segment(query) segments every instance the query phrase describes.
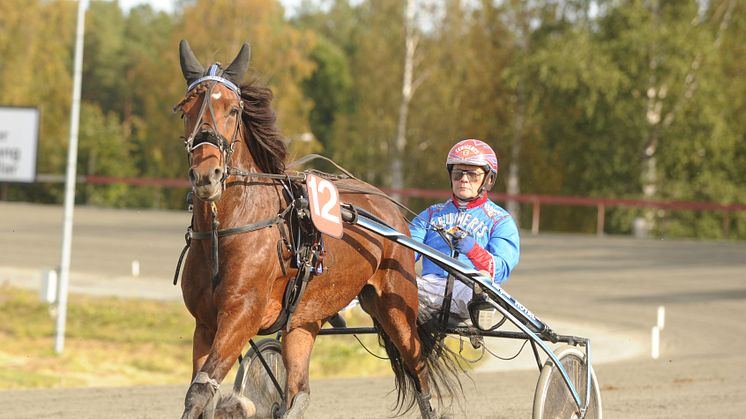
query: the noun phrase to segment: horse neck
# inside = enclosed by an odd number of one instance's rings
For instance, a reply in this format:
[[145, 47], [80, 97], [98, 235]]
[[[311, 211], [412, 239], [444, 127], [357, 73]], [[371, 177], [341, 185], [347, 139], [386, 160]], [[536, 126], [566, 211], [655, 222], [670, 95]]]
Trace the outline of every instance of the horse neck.
[[[220, 228], [227, 228], [262, 221], [272, 217], [280, 211], [282, 196], [281, 186], [277, 182], [268, 178], [231, 176], [226, 181], [226, 186], [219, 200], [215, 202]], [[228, 165], [244, 172], [262, 172], [255, 162], [247, 146], [242, 139], [241, 133], [239, 133], [239, 141]], [[210, 205], [203, 202], [200, 206], [195, 205], [195, 227], [211, 228], [212, 219]]]

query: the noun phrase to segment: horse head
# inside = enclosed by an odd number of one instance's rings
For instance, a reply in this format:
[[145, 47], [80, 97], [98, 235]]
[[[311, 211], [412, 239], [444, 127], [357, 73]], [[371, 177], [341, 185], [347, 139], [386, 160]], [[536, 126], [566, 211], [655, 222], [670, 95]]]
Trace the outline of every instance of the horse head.
[[233, 61], [227, 68], [223, 69], [220, 63], [214, 63], [205, 70], [185, 40], [180, 42], [180, 60], [182, 72], [187, 84], [186, 98], [176, 106], [175, 110], [182, 110], [185, 127], [185, 145], [189, 158], [189, 175], [195, 195], [201, 200], [211, 202], [219, 199], [223, 191], [230, 161], [237, 140], [243, 128], [241, 115], [243, 108], [240, 86], [249, 64], [250, 50], [248, 44], [244, 44]]

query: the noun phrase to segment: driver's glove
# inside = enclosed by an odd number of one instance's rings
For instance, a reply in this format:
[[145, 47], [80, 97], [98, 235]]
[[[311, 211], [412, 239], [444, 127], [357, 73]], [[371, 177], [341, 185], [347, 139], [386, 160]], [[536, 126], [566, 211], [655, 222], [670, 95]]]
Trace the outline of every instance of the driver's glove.
[[457, 240], [455, 244], [455, 249], [461, 254], [467, 255], [473, 248], [477, 244], [473, 237], [467, 235], [464, 237]]
[[494, 278], [495, 266], [494, 257], [488, 251], [478, 244], [472, 236], [466, 235], [456, 241], [454, 245], [454, 249], [469, 259], [478, 270], [482, 270], [487, 272], [490, 278]]

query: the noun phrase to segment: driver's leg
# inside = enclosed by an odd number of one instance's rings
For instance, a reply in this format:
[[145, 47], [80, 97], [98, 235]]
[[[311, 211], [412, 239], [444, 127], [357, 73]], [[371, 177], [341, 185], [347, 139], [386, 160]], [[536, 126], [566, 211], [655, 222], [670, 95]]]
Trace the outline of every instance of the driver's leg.
[[439, 311], [442, 308], [443, 296], [445, 292], [446, 279], [432, 274], [428, 274], [421, 277], [417, 277], [418, 294], [419, 304], [419, 313], [421, 318], [428, 318]]
[[471, 288], [460, 281], [455, 280], [452, 295], [451, 312], [462, 319], [469, 319], [468, 303], [472, 298], [473, 293]]

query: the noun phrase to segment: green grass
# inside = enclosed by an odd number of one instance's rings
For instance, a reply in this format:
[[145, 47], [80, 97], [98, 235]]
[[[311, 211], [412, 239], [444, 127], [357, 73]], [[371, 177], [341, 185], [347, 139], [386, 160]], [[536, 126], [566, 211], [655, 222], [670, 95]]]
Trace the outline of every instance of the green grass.
[[[72, 294], [69, 298], [64, 353], [54, 353], [55, 322], [49, 305], [39, 302], [37, 293], [0, 285], [0, 366], [0, 389], [96, 386], [118, 386], [158, 384], [187, 384], [191, 374], [191, 348], [193, 320], [182, 303], [127, 299], [90, 297]], [[311, 378], [391, 375], [389, 362], [370, 355], [352, 335], [341, 336], [322, 336], [317, 339], [311, 359]], [[372, 322], [358, 307], [344, 313], [349, 326], [368, 326]], [[363, 335], [359, 338], [371, 352], [384, 357], [386, 352], [379, 347], [376, 335]], [[235, 375], [235, 369], [224, 379], [230, 384]]]
[[146, 384], [174, 384], [188, 382], [191, 372], [191, 339], [193, 322], [182, 304], [162, 302], [108, 298], [97, 298], [74, 295], [69, 296], [66, 331], [65, 350], [59, 355], [54, 352], [55, 321], [50, 306], [40, 302], [35, 292], [0, 286], [0, 359], [0, 363], [7, 367], [0, 369], [0, 388], [65, 387]]

